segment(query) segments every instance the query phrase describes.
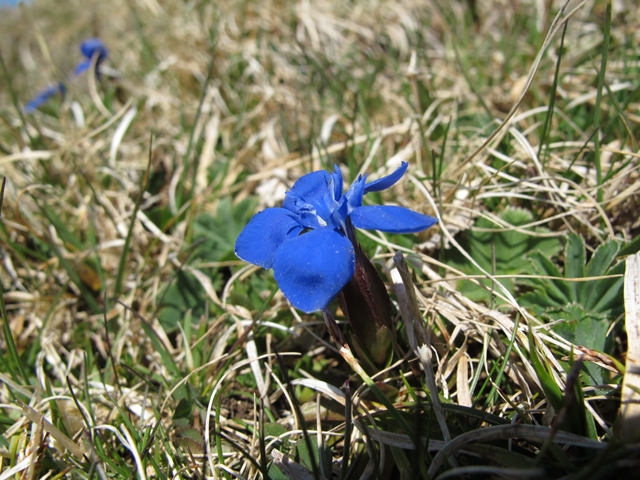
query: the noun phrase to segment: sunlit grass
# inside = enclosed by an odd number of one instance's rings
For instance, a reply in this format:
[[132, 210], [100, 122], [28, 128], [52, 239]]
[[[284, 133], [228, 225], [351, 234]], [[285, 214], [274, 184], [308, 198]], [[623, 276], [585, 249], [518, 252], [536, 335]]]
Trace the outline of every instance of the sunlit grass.
[[[562, 13], [554, 2], [368, 2], [348, 4], [330, 1], [290, 3], [141, 1], [92, 2], [39, 0], [1, 13], [0, 172], [6, 179], [0, 228], [3, 327], [0, 346], [0, 475], [34, 478], [433, 478], [450, 475], [562, 478], [606, 478], [638, 469], [638, 439], [617, 435], [626, 358], [638, 341], [625, 335], [633, 316], [622, 305], [623, 262], [638, 251], [638, 80], [637, 21], [634, 3], [572, 2]], [[235, 238], [254, 212], [280, 203], [287, 188], [302, 174], [338, 164], [349, 181], [366, 172], [372, 180], [393, 171], [402, 160], [410, 162], [409, 174], [391, 190], [371, 195], [371, 202], [402, 205], [440, 219], [439, 227], [411, 237], [360, 231], [359, 239], [389, 287], [397, 314], [398, 341], [387, 369], [368, 372], [338, 340], [347, 331], [342, 312], [334, 319], [294, 311], [277, 288], [272, 273], [243, 263], [233, 254]], [[70, 78], [81, 40], [95, 36], [103, 40], [111, 53], [100, 77]], [[61, 80], [68, 91], [29, 115], [22, 109], [39, 91]], [[607, 328], [603, 350], [593, 348], [584, 318]], [[541, 291], [562, 305], [555, 309], [530, 303]], [[612, 303], [607, 310], [585, 300], [595, 290]], [[612, 266], [589, 261], [607, 256]]]

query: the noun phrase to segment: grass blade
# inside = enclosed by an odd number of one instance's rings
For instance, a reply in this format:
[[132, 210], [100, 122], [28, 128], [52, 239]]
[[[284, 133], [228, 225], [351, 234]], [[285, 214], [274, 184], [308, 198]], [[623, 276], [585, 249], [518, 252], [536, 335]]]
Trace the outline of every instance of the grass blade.
[[143, 178], [142, 185], [131, 216], [131, 220], [123, 248], [117, 272], [117, 276], [114, 291], [114, 295], [117, 299], [122, 293], [122, 288], [129, 250], [133, 234], [133, 229], [137, 218], [137, 214], [140, 208], [146, 190], [148, 186], [151, 167], [152, 156], [153, 136], [149, 140], [148, 159], [148, 165]]
[[596, 133], [594, 137], [594, 161], [596, 170], [597, 184], [597, 199], [599, 203], [603, 203], [604, 197], [600, 144], [601, 112], [602, 95], [605, 83], [605, 76], [607, 65], [609, 46], [611, 23], [611, 2], [607, 2], [604, 30], [604, 38], [603, 43], [600, 69], [598, 73], [597, 96], [596, 96], [593, 121], [594, 129]]

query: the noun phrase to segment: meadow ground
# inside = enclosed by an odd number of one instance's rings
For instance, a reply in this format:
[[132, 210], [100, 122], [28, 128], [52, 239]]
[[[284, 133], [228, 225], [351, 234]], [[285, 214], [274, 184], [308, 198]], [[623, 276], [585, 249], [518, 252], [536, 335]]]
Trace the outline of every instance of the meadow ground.
[[[0, 480], [12, 478], [270, 478], [274, 479], [341, 478], [605, 478], [630, 474], [640, 468], [640, 329], [639, 151], [640, 113], [640, 11], [635, 0], [557, 2], [552, 0], [424, 1], [276, 1], [36, 0], [18, 8], [0, 8], [0, 173], [6, 179], [2, 192], [0, 295]], [[288, 305], [271, 272], [241, 261], [233, 254], [237, 236], [255, 212], [281, 203], [286, 190], [304, 173], [340, 166], [348, 185], [362, 172], [374, 180], [392, 172], [404, 160], [410, 170], [392, 189], [368, 195], [368, 203], [401, 205], [438, 218], [437, 226], [412, 236], [359, 230], [358, 238], [391, 293], [397, 334], [385, 366], [377, 368], [330, 336], [321, 314], [306, 315]], [[110, 52], [98, 69], [76, 74], [82, 40], [100, 38]], [[38, 108], [24, 110], [28, 101], [50, 86], [52, 96]], [[354, 341], [340, 308], [330, 305], [341, 331]]]

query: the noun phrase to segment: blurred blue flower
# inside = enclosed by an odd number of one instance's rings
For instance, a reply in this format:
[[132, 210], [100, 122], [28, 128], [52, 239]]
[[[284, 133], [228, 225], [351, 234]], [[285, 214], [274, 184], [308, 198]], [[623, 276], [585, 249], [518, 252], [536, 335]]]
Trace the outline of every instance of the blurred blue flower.
[[0, 0], [0, 7], [13, 7], [17, 6], [20, 0]]
[[[84, 40], [80, 46], [80, 51], [85, 58], [74, 68], [73, 73], [76, 77], [90, 68], [92, 59], [95, 55], [97, 56], [96, 63], [96, 75], [99, 75], [98, 68], [100, 64], [108, 55], [108, 51], [102, 42], [96, 38]], [[31, 113], [48, 101], [53, 96], [59, 92], [64, 95], [66, 88], [61, 81], [57, 85], [53, 85], [40, 92], [30, 101], [26, 105], [24, 109], [26, 113]]]
[[30, 113], [34, 111], [46, 102], [53, 96], [58, 93], [64, 95], [67, 89], [61, 81], [57, 84], [49, 87], [43, 91], [37, 94], [31, 101], [27, 103], [24, 109], [26, 113]]
[[96, 68], [97, 69], [102, 61], [108, 57], [108, 51], [102, 41], [96, 38], [91, 38], [82, 42], [80, 46], [80, 50], [85, 59], [78, 64], [74, 69], [74, 75], [78, 75], [89, 69], [94, 55], [97, 55]]
[[394, 173], [370, 183], [366, 183], [366, 176], [360, 176], [343, 195], [343, 175], [337, 165], [331, 174], [325, 171], [318, 171], [302, 176], [287, 193], [282, 208], [269, 208], [255, 215], [240, 234], [236, 242], [235, 253], [239, 258], [264, 268], [273, 268], [276, 281], [287, 299], [296, 307], [307, 313], [324, 309], [334, 296], [344, 287], [354, 274], [356, 260], [354, 227], [364, 229], [373, 229], [391, 233], [413, 233], [421, 231], [437, 223], [436, 219], [399, 206], [362, 206], [363, 196], [368, 193], [387, 189], [401, 179], [408, 167], [408, 163], [404, 162]]

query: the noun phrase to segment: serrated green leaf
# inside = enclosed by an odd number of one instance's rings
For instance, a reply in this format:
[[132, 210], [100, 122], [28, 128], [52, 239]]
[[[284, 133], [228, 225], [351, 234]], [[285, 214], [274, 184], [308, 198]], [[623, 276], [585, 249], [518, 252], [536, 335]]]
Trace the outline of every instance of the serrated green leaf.
[[[607, 333], [609, 326], [606, 315], [588, 311], [580, 305], [573, 304], [566, 306], [556, 312], [549, 313], [548, 317], [553, 320], [560, 322], [553, 326], [553, 330], [571, 343], [601, 352], [609, 350], [607, 343]], [[604, 372], [601, 367], [588, 361], [585, 366], [588, 375], [588, 383], [591, 385], [599, 385], [604, 383]]]
[[[611, 346], [611, 342], [606, 341], [606, 333], [613, 319], [623, 311], [622, 294], [623, 280], [621, 276], [582, 282], [578, 282], [544, 279], [533, 279], [527, 283], [535, 289], [535, 294], [530, 292], [521, 296], [519, 300], [523, 306], [529, 307], [537, 315], [552, 321], [564, 320], [553, 328], [570, 342], [607, 353]], [[617, 241], [610, 241], [597, 248], [588, 264], [580, 266], [585, 256], [584, 240], [579, 236], [569, 233], [565, 250], [565, 278], [584, 278], [584, 276], [605, 276], [620, 275], [624, 270], [624, 261], [611, 268], [610, 266], [616, 257], [619, 246]], [[532, 262], [535, 272], [541, 275], [557, 275], [557, 270], [550, 260], [541, 255], [532, 255]], [[596, 366], [588, 366], [593, 382], [595, 382], [603, 376], [595, 370]]]
[[597, 302], [592, 309], [593, 311], [606, 313], [611, 316], [616, 316], [623, 312], [624, 308], [622, 301], [622, 297], [624, 282], [624, 278], [620, 277], [600, 281], [601, 284], [599, 297], [596, 297]]
[[546, 309], [560, 307], [556, 302], [552, 301], [546, 293], [541, 291], [536, 291], [534, 292], [529, 292], [518, 297], [518, 301], [522, 306], [530, 308], [534, 314], [538, 316], [543, 314]]
[[606, 317], [586, 310], [580, 305], [573, 304], [566, 306], [555, 312], [549, 314], [550, 319], [562, 321], [553, 326], [553, 330], [572, 343], [599, 351], [604, 351], [608, 326], [608, 322], [606, 322]]
[[600, 276], [605, 275], [616, 256], [619, 249], [619, 243], [613, 240], [601, 245], [597, 248], [589, 262], [588, 261], [586, 272], [588, 277]]
[[237, 237], [253, 215], [257, 201], [252, 198], [245, 199], [233, 206], [230, 198], [224, 198], [219, 204], [215, 216], [208, 213], [199, 214], [195, 219], [193, 229], [194, 241], [201, 243], [194, 257], [210, 261], [222, 261], [235, 260], [234, 248]]
[[[511, 275], [532, 273], [533, 269], [527, 255], [540, 251], [542, 256], [550, 257], [556, 254], [561, 248], [559, 240], [554, 237], [542, 237], [528, 234], [509, 228], [504, 228], [490, 220], [485, 218], [480, 218], [476, 223], [474, 229], [466, 232], [461, 244], [476, 262], [486, 271], [490, 273], [494, 270], [494, 254], [495, 256], [495, 275]], [[514, 227], [520, 227], [531, 223], [533, 219], [531, 211], [510, 207], [500, 214], [500, 220]], [[470, 281], [462, 280], [458, 283], [458, 290], [473, 301], [489, 301], [492, 295], [485, 289]], [[447, 262], [469, 275], [481, 275], [480, 271], [465, 258], [457, 252], [452, 251], [447, 254]], [[515, 291], [516, 282], [512, 279], [499, 279], [500, 283], [511, 292]], [[490, 280], [480, 278], [478, 282], [489, 288], [493, 286]], [[535, 232], [549, 232], [545, 229], [536, 228]], [[497, 231], [480, 231], [489, 229]]]
[[640, 235], [635, 237], [632, 241], [626, 244], [619, 252], [618, 257], [629, 255], [636, 253], [640, 250]]
[[[613, 240], [599, 246], [594, 253], [586, 267], [585, 272], [587, 277], [595, 277], [605, 275], [616, 255], [619, 248], [619, 244]], [[605, 293], [604, 289], [611, 287], [604, 281], [594, 281], [592, 282], [585, 282], [578, 284], [578, 297], [584, 301], [583, 305], [585, 309], [590, 310], [598, 303]]]
[[[561, 305], [565, 304], [569, 302], [570, 290], [567, 282], [559, 280], [552, 280], [550, 279], [542, 282], [544, 288], [540, 289], [542, 293], [548, 296], [552, 302], [548, 302], [548, 306], [552, 306], [552, 304]], [[540, 275], [560, 278], [562, 276], [559, 270], [549, 258], [539, 252], [536, 252], [530, 256], [534, 262], [534, 266]], [[537, 282], [537, 286], [541, 286], [541, 282]]]
[[189, 437], [176, 437], [175, 440], [176, 445], [177, 445], [192, 453], [197, 454], [201, 454], [204, 449], [202, 443], [195, 440]]

